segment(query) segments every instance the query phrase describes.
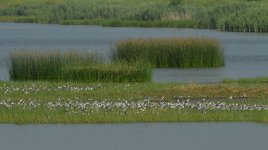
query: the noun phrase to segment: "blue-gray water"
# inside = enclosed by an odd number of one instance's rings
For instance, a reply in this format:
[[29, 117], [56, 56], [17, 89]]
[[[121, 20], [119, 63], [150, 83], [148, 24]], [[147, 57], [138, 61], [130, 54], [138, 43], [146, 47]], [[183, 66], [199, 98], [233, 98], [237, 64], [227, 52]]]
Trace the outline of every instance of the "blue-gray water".
[[80, 150], [84, 149], [101, 150], [172, 150], [176, 150], [180, 149], [185, 150], [266, 150], [268, 146], [268, 125], [263, 125], [251, 123], [168, 123], [159, 123], [155, 124], [120, 124], [114, 125], [110, 124], [96, 125], [27, 125], [23, 126], [11, 125], [0, 125], [0, 149], [7, 150]]
[[214, 82], [219, 81], [225, 78], [231, 78], [235, 79], [240, 78], [249, 78], [261, 76], [268, 76], [268, 33], [240, 33], [220, 32], [213, 30], [189, 29], [161, 28], [117, 28], [93, 26], [70, 26], [52, 25], [30, 24], [0, 23], [0, 50], [1, 54], [0, 59], [0, 80], [8, 80], [9, 77], [6, 65], [8, 60], [8, 55], [12, 50], [23, 49], [62, 50], [94, 50], [107, 57], [110, 55], [110, 51], [116, 41], [125, 38], [154, 37], [179, 37], [198, 36], [213, 37], [219, 39], [225, 49], [226, 66], [219, 68], [195, 69], [155, 69], [153, 73], [153, 82], [187, 82], [191, 81], [198, 82]]

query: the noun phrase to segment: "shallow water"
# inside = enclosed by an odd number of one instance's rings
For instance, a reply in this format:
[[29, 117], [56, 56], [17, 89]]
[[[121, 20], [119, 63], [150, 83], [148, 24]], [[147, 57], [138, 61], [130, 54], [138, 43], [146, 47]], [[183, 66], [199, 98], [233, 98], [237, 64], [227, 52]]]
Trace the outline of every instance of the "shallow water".
[[82, 125], [25, 125], [21, 126], [13, 125], [0, 125], [0, 148], [6, 150], [15, 150], [13, 149], [26, 150], [32, 149], [45, 150], [49, 149], [62, 150], [87, 149], [102, 150], [106, 149], [113, 150], [135, 150], [139, 149], [154, 150], [164, 150], [162, 149], [176, 150], [180, 149], [187, 150], [242, 150], [267, 149], [268, 145], [267, 141], [268, 135], [268, 126], [251, 123], [158, 123], [156, 124], [124, 124]]
[[233, 78], [235, 79], [244, 77], [247, 78], [262, 76], [268, 76], [268, 33], [241, 33], [219, 32], [214, 30], [192, 29], [159, 28], [126, 28], [120, 27], [116, 28], [95, 26], [70, 26], [52, 25], [30, 24], [0, 23], [0, 80], [8, 80], [8, 73], [7, 69], [8, 55], [12, 50], [23, 49], [62, 50], [95, 50], [108, 58], [112, 47], [117, 40], [128, 38], [151, 37], [181, 37], [198, 36], [213, 37], [219, 39], [225, 49], [226, 66], [219, 68], [195, 69], [155, 69], [153, 73], [153, 82], [187, 82], [191, 81], [196, 82], [214, 82], [219, 81], [225, 78]]

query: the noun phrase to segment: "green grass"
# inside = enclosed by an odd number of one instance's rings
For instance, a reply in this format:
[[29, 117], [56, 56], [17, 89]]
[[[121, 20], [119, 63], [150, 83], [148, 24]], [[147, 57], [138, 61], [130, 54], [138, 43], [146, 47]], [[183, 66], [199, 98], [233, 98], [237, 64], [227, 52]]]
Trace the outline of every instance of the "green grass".
[[[109, 101], [113, 102], [126, 101], [132, 103], [147, 99], [156, 102], [176, 102], [176, 98], [183, 97], [190, 102], [217, 102], [231, 104], [235, 103], [243, 105], [267, 105], [268, 91], [267, 86], [251, 84], [244, 85], [230, 84], [211, 84], [207, 85], [203, 84], [165, 84], [143, 83], [86, 83], [64, 82], [0, 82], [0, 123], [13, 123], [18, 124], [41, 123], [119, 123], [142, 122], [232, 122], [256, 122], [267, 123], [268, 111], [230, 110], [207, 110], [160, 108], [142, 109], [117, 109], [111, 110], [103, 108], [93, 110], [89, 112], [82, 111], [71, 108], [62, 108], [58, 105], [59, 109], [48, 109], [45, 104], [52, 103], [57, 104], [64, 102], [75, 105], [80, 102], [87, 103]], [[20, 103], [20, 107], [5, 107], [2, 104], [4, 101], [8, 103]], [[34, 107], [36, 102], [40, 102], [41, 106]], [[247, 98], [239, 98], [246, 93]], [[29, 103], [24, 108], [24, 103]], [[233, 99], [228, 98], [232, 95]]]
[[113, 56], [113, 60], [122, 60], [131, 62], [140, 60], [144, 60], [149, 62], [154, 67], [182, 67], [186, 68], [201, 67], [216, 67], [223, 66], [224, 64], [223, 52], [219, 42], [217, 40], [209, 38], [167, 38], [165, 39], [132, 39], [122, 40], [117, 43], [114, 52]]
[[218, 41], [206, 38], [170, 38], [168, 39], [149, 39], [125, 40], [118, 42], [116, 49], [113, 55], [113, 64], [105, 64], [101, 62], [101, 58], [97, 55], [92, 53], [69, 51], [71, 52], [48, 51], [48, 52], [22, 50], [14, 52], [10, 55], [10, 79], [15, 81], [36, 80], [63, 81], [95, 82], [140, 82], [151, 81], [152, 71], [151, 66], [156, 67], [216, 67], [224, 65], [223, 52]]
[[142, 82], [151, 81], [152, 71], [152, 70], [149, 65], [148, 65], [141, 63], [134, 63], [130, 64], [126, 62], [117, 62], [110, 64], [80, 65], [76, 65], [71, 67], [69, 66], [63, 69], [63, 80], [71, 81], [90, 82]]
[[268, 26], [267, 18], [268, 10], [266, 9], [268, 5], [267, 1], [263, 0], [264, 1], [233, 1], [229, 3], [225, 4], [220, 4], [216, 6], [209, 8], [204, 8], [199, 10], [199, 13], [196, 14], [195, 19], [198, 25], [196, 26], [207, 28], [217, 29], [222, 31], [239, 32], [267, 32], [268, 30]]
[[[156, 101], [171, 101], [175, 98], [181, 96], [192, 99], [200, 99], [205, 98], [215, 100], [222, 98], [222, 100], [228, 100], [231, 95], [235, 99], [231, 103], [236, 101], [236, 98], [240, 98], [244, 94], [246, 94], [249, 100], [245, 99], [242, 100], [243, 103], [250, 103], [252, 98], [252, 102], [268, 104], [267, 97], [268, 99], [268, 87], [265, 85], [247, 84], [243, 85], [231, 84], [214, 84], [210, 85], [196, 84], [167, 84], [145, 83], [110, 83], [94, 82], [90, 83], [78, 82], [73, 82], [33, 81], [17, 81], [15, 82], [0, 82], [0, 100], [9, 99], [18, 102], [21, 98], [28, 100], [36, 98], [43, 102], [48, 102], [52, 100], [56, 101], [61, 97], [66, 99], [70, 98], [73, 99], [78, 98], [82, 101], [95, 100], [103, 100], [105, 99], [113, 101], [122, 100], [128, 100], [137, 101], [150, 98]], [[88, 88], [93, 88], [93, 90], [85, 90]]]
[[35, 22], [34, 17], [28, 16], [0, 16], [0, 22], [9, 22], [24, 23], [33, 23]]
[[218, 28], [223, 31], [242, 32], [268, 32], [268, 14], [267, 7], [268, 5], [262, 6], [264, 5], [259, 5], [259, 7], [257, 8], [249, 8], [248, 10], [244, 10], [239, 13], [236, 13], [228, 16], [223, 19], [219, 20], [218, 24]]
[[14, 16], [1, 16], [0, 18], [0, 22], [15, 22], [16, 21], [18, 17]]
[[50, 4], [54, 4], [59, 3], [64, 1], [62, 0], [0, 0], [0, 2], [4, 7], [4, 5], [9, 6], [16, 6], [21, 5], [27, 3], [25, 4], [31, 3], [35, 3]]
[[133, 123], [142, 122], [146, 123], [157, 122], [247, 122], [268, 123], [268, 112], [266, 111], [261, 112], [251, 111], [228, 111], [209, 111], [205, 113], [201, 111], [192, 111], [192, 112], [173, 110], [150, 110], [143, 112], [136, 113], [135, 111], [131, 111], [127, 112], [127, 114], [119, 112], [108, 112], [104, 111], [96, 112], [86, 115], [80, 113], [76, 114], [68, 114], [64, 112], [58, 112], [47, 110], [38, 110], [34, 111], [26, 110], [4, 110], [0, 109], [0, 123], [11, 124], [83, 124], [87, 123], [91, 124], [110, 123]]
[[217, 29], [222, 31], [243, 32], [268, 32], [268, 26], [267, 18], [268, 14], [268, 0], [182, 0], [179, 4], [172, 0], [90, 0], [55, 0], [57, 1], [47, 0], [43, 1], [39, 0], [0, 0], [0, 17], [6, 17], [5, 21], [17, 20], [11, 19], [15, 16], [33, 17], [33, 19], [20, 20], [19, 22], [29, 22], [33, 20], [37, 23], [77, 24], [99, 24], [105, 26], [121, 26], [152, 27], [163, 27], [202, 28]]
[[96, 54], [85, 52], [77, 52], [73, 51], [67, 52], [51, 51], [47, 52], [35, 51], [24, 51], [23, 50], [12, 53], [10, 57], [11, 62], [10, 65], [10, 78], [15, 81], [36, 80], [63, 81], [95, 82], [137, 82], [150, 81], [152, 72], [150, 66], [143, 63], [138, 63], [115, 62], [111, 64], [105, 64], [101, 62], [101, 58]]
[[33, 52], [35, 51], [18, 51], [13, 53], [12, 53], [10, 57], [11, 64], [10, 65], [10, 76], [11, 80], [46, 80], [44, 79], [53, 80], [58, 80], [60, 72], [60, 68], [61, 68], [63, 64], [61, 58], [61, 56], [59, 52], [47, 52], [47, 53], [39, 51]]
[[106, 27], [167, 27], [186, 28], [193, 28], [194, 26], [194, 22], [191, 20], [187, 20], [169, 21], [170, 20], [164, 21], [156, 21], [158, 20], [152, 21], [144, 21], [126, 20], [66, 20], [61, 23], [63, 25], [100, 25]]
[[235, 80], [233, 79], [225, 79], [224, 78], [223, 83], [232, 83], [247, 84], [251, 83], [260, 84], [267, 84], [268, 82], [268, 77], [258, 77], [254, 78], [243, 78]]
[[53, 80], [58, 81], [56, 80], [61, 80], [62, 68], [66, 65], [73, 65], [77, 63], [86, 63], [93, 64], [98, 63], [100, 62], [100, 58], [95, 54], [88, 52], [83, 52], [67, 51], [69, 52], [49, 51], [47, 52], [41, 51], [20, 50], [12, 53], [11, 52], [10, 59], [10, 76], [11, 80]]

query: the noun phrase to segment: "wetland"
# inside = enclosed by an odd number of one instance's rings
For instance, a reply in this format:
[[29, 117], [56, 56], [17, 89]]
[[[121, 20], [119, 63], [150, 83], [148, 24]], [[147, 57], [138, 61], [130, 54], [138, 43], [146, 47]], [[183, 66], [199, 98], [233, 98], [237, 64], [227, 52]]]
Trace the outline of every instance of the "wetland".
[[1, 80], [9, 80], [8, 69], [7, 64], [10, 52], [23, 49], [38, 50], [42, 50], [46, 51], [53, 50], [59, 50], [63, 51], [70, 50], [75, 50], [86, 51], [84, 50], [94, 51], [105, 57], [108, 62], [110, 60], [111, 50], [117, 41], [130, 38], [181, 37], [208, 37], [218, 39], [224, 48], [225, 66], [218, 68], [193, 68], [189, 69], [181, 68], [158, 68], [153, 70], [152, 77], [152, 81], [157, 83], [170, 82], [182, 82], [186, 83], [191, 82], [204, 83], [219, 82], [227, 78], [233, 79], [248, 78], [253, 78], [263, 76], [267, 76], [268, 72], [266, 68], [268, 62], [267, 55], [268, 57], [267, 45], [268, 37], [266, 33], [242, 33], [220, 32], [214, 30], [200, 29], [185, 29], [163, 28], [128, 28], [120, 27], [116, 28], [95, 26], [70, 26], [52, 25], [30, 24], [1, 23], [0, 28], [1, 38], [0, 42], [1, 54], [0, 62], [1, 72]]
[[149, 149], [184, 149], [188, 150], [203, 149], [235, 149], [239, 150], [256, 149], [265, 149], [267, 145], [268, 101], [268, 35], [267, 0], [128, 0], [89, 0], [0, 0], [0, 138], [1, 149], [65, 149]]

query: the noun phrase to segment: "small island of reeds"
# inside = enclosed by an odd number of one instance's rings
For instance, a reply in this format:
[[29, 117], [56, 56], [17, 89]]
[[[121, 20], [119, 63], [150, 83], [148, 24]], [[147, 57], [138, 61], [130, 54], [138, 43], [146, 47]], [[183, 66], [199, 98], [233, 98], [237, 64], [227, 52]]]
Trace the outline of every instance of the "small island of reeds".
[[220, 44], [216, 39], [208, 38], [151, 38], [147, 39], [128, 39], [119, 41], [116, 45], [113, 55], [113, 60], [121, 60], [130, 62], [144, 60], [142, 61], [147, 61], [154, 67], [160, 68], [171, 67], [181, 67], [185, 68], [204, 67], [218, 67], [224, 65], [224, 56], [222, 48]]
[[50, 51], [46, 52], [42, 51], [35, 51], [24, 50], [13, 52], [10, 56], [10, 76], [11, 80], [18, 81], [36, 80], [59, 81], [68, 81], [91, 82], [142, 82], [151, 80], [151, 70], [150, 66], [145, 63], [137, 62], [130, 63], [121, 61], [113, 62], [111, 64], [103, 63], [98, 55], [94, 53], [84, 52], [78, 52], [72, 51], [68, 52]]
[[10, 78], [15, 81], [36, 80], [65, 81], [96, 82], [140, 82], [151, 81], [152, 71], [152, 67], [181, 67], [185, 68], [202, 67], [218, 67], [224, 65], [224, 60], [223, 51], [218, 40], [207, 38], [168, 38], [164, 39], [131, 39], [119, 41], [117, 44], [113, 54], [111, 63], [104, 63], [101, 57], [95, 53], [83, 51], [69, 51], [65, 52], [55, 51], [43, 51], [19, 50], [10, 54]]

